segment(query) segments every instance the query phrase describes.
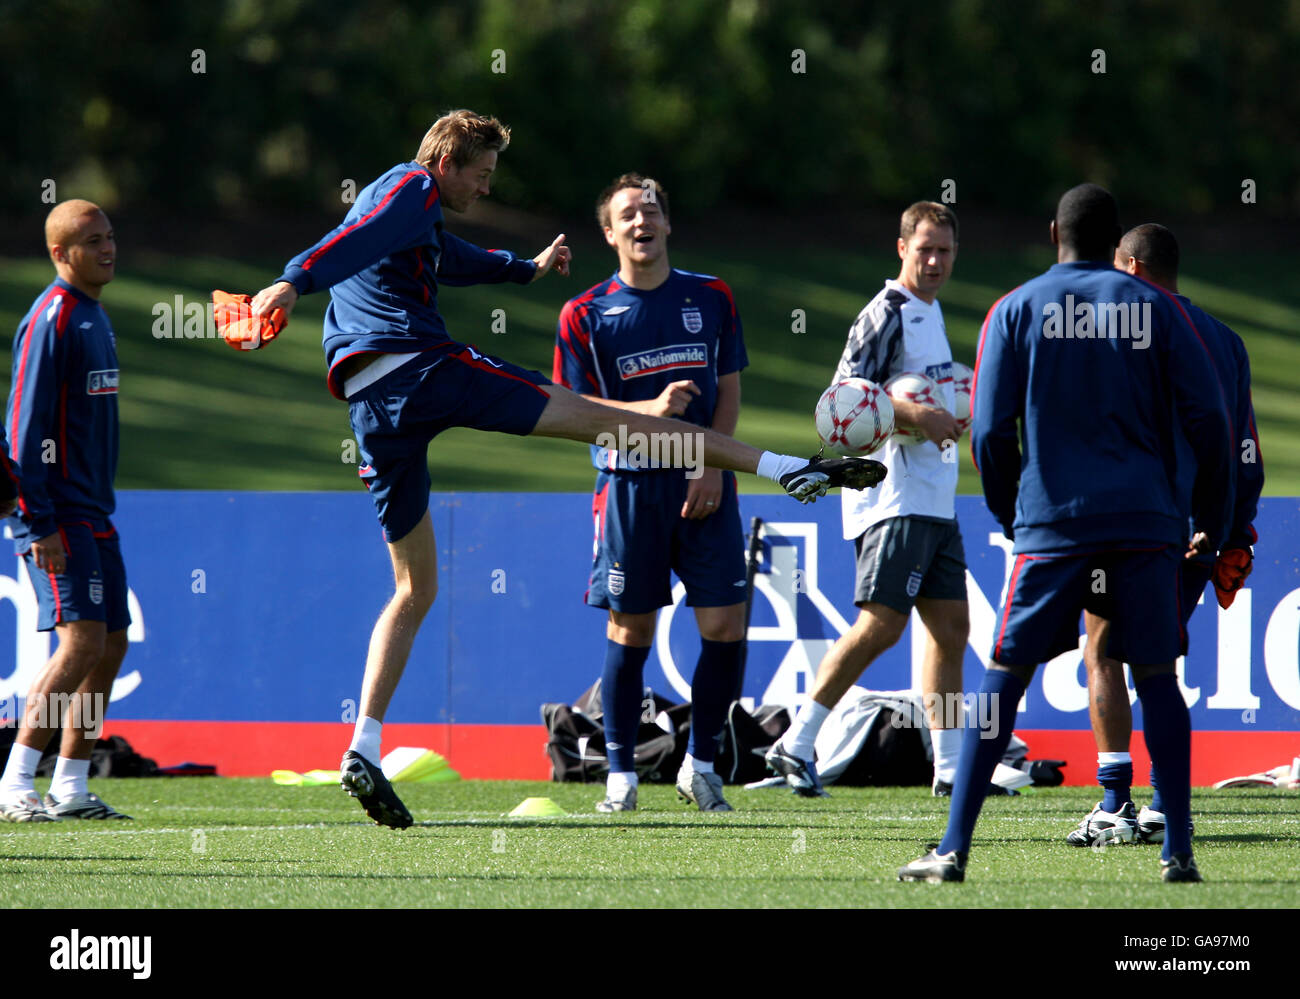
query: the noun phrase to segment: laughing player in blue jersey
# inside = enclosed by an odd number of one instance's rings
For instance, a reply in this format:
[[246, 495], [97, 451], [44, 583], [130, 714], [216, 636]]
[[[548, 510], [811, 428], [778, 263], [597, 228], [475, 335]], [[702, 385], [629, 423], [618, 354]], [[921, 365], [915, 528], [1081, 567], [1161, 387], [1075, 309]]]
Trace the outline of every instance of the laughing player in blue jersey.
[[[676, 780], [679, 794], [703, 811], [731, 811], [713, 764], [725, 716], [739, 679], [744, 622], [744, 545], [734, 474], [713, 469], [645, 467], [619, 450], [593, 446], [595, 546], [587, 603], [608, 610], [607, 647], [601, 689], [609, 772], [605, 799], [596, 806], [602, 813], [636, 809], [637, 787], [634, 752], [642, 706], [642, 672], [653, 642], [657, 609], [672, 603], [670, 572], [682, 579], [701, 634], [701, 651], [693, 677], [690, 749]], [[671, 230], [666, 192], [658, 182], [631, 172], [616, 179], [597, 199], [597, 221], [620, 263], [616, 274], [566, 303], [558, 323], [553, 378], [556, 383], [615, 409], [676, 419], [732, 435], [740, 412], [740, 371], [747, 363], [740, 320], [730, 288], [718, 278], [670, 268], [666, 242]]]
[[1063, 194], [1049, 232], [1059, 260], [1051, 269], [995, 302], [981, 332], [972, 399], [972, 447], [988, 507], [1014, 545], [1015, 558], [980, 695], [993, 707], [987, 724], [966, 729], [943, 841], [898, 871], [899, 880], [962, 881], [985, 787], [1010, 738], [1019, 702], [1039, 663], [1077, 647], [1081, 612], [1090, 647], [1130, 664], [1143, 710], [1146, 741], [1164, 798], [1167, 821], [1161, 875], [1166, 882], [1200, 882], [1190, 838], [1190, 719], [1173, 667], [1183, 644], [1179, 570], [1188, 539], [1177, 465], [1180, 432], [1197, 461], [1189, 511], [1209, 550], [1218, 550], [1228, 533], [1233, 495], [1233, 430], [1224, 395], [1206, 346], [1169, 293], [1111, 266], [1120, 235], [1117, 205], [1108, 191], [1086, 183]]
[[[18, 466], [18, 516], [12, 520], [16, 551], [23, 557], [39, 603], [39, 629], [57, 631], [58, 648], [31, 685], [17, 737], [0, 781], [0, 816], [12, 822], [125, 818], [87, 789], [90, 757], [114, 681], [127, 650], [128, 590], [117, 534], [109, 518], [116, 508], [113, 486], [118, 454], [118, 367], [113, 330], [98, 298], [115, 273], [116, 241], [109, 220], [93, 202], [72, 200], [57, 204], [46, 219], [46, 241], [57, 275], [19, 325], [13, 346], [13, 378], [6, 419]], [[64, 727], [53, 782], [44, 803], [34, 790], [34, 770], [59, 723]]]
[[[560, 437], [591, 443], [602, 435], [671, 433], [681, 425], [639, 413], [618, 412], [553, 384], [545, 377], [451, 340], [437, 309], [438, 284], [464, 285], [509, 281], [528, 284], [553, 270], [567, 275], [571, 255], [562, 235], [530, 261], [501, 250], [486, 251], [443, 231], [443, 207], [463, 212], [488, 191], [498, 156], [508, 146], [509, 130], [495, 119], [460, 109], [438, 119], [426, 135], [414, 160], [395, 166], [362, 190], [341, 225], [290, 262], [280, 278], [252, 298], [252, 314], [269, 317], [279, 308], [287, 318], [300, 295], [330, 289], [331, 303], [325, 315], [324, 344], [332, 394], [347, 401], [363, 464], [359, 471], [376, 505], [394, 569], [396, 592], [376, 624], [369, 647], [357, 727], [342, 763], [342, 783], [376, 822], [401, 829], [413, 821], [379, 768], [382, 721], [407, 661], [414, 637], [437, 592], [436, 547], [429, 512], [428, 443], [443, 430], [457, 426], [516, 434]], [[703, 464], [761, 474], [778, 482], [794, 497], [807, 502], [835, 485], [868, 486], [879, 480], [884, 468], [866, 459], [807, 460], [761, 451], [718, 432], [702, 431]]]
[[[1167, 290], [1195, 327], [1209, 351], [1223, 389], [1236, 432], [1235, 498], [1229, 534], [1219, 555], [1203, 550], [1204, 535], [1194, 534], [1180, 566], [1180, 612], [1186, 641], [1186, 625], [1210, 581], [1221, 606], [1229, 607], [1250, 570], [1257, 535], [1253, 523], [1265, 477], [1251, 399], [1249, 358], [1240, 336], [1178, 293], [1179, 245], [1171, 230], [1148, 222], [1125, 233], [1115, 253], [1114, 267]], [[1098, 750], [1097, 776], [1104, 798], [1065, 838], [1070, 845], [1083, 847], [1135, 841], [1163, 843], [1166, 819], [1159, 781], [1152, 766], [1153, 803], [1135, 811], [1131, 795], [1133, 770], [1130, 752], [1132, 714], [1121, 662], [1098, 654], [1091, 642], [1085, 651], [1092, 726]], [[1196, 465], [1195, 455], [1179, 450], [1179, 494], [1186, 510]]]

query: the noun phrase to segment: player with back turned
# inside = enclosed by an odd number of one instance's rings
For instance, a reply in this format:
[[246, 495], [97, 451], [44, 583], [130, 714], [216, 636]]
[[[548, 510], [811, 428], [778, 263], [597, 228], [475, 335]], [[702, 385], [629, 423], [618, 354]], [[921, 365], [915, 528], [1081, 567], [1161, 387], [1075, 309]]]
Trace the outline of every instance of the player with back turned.
[[[363, 465], [358, 469], [377, 508], [394, 571], [396, 591], [376, 623], [368, 650], [357, 725], [341, 766], [341, 782], [376, 822], [401, 829], [413, 820], [379, 767], [383, 719], [407, 662], [414, 638], [438, 591], [436, 547], [429, 511], [428, 445], [441, 431], [457, 426], [515, 434], [559, 437], [593, 444], [602, 434], [665, 434], [681, 428], [679, 423], [599, 405], [526, 370], [452, 340], [437, 309], [438, 284], [464, 285], [510, 281], [526, 285], [554, 270], [567, 275], [570, 255], [562, 234], [532, 260], [479, 248], [444, 231], [443, 207], [462, 212], [488, 193], [498, 157], [509, 144], [509, 130], [495, 119], [462, 109], [443, 116], [428, 130], [414, 160], [396, 165], [362, 190], [341, 225], [289, 262], [280, 278], [251, 299], [251, 319], [218, 320], [229, 343], [257, 347], [266, 341], [265, 329], [282, 327], [300, 295], [330, 289], [323, 339], [331, 393], [347, 402]], [[870, 485], [884, 472], [879, 464], [865, 460], [811, 461], [764, 452], [719, 433], [702, 430], [703, 464], [763, 474], [805, 503], [834, 485]]]
[[[116, 263], [115, 235], [105, 213], [89, 201], [71, 200], [56, 205], [45, 221], [46, 243], [57, 274], [21, 322], [13, 346], [13, 377], [7, 415], [14, 460], [20, 465], [18, 513], [12, 522], [16, 550], [23, 557], [38, 600], [40, 630], [55, 630], [59, 646], [33, 682], [13, 748], [0, 781], [0, 815], [12, 822], [126, 818], [87, 789], [90, 757], [114, 681], [127, 650], [128, 590], [117, 532], [109, 518], [116, 507], [113, 487], [118, 455], [118, 364], [113, 330], [98, 298], [113, 277]], [[34, 790], [34, 771], [60, 720], [63, 728], [54, 779], [43, 803]]]
[[[675, 571], [683, 582], [700, 631], [701, 651], [691, 683], [691, 745], [677, 778], [677, 791], [704, 811], [731, 811], [713, 764], [727, 709], [739, 683], [744, 625], [745, 563], [735, 475], [713, 469], [641, 468], [618, 451], [592, 447], [597, 474], [593, 504], [596, 539], [587, 603], [608, 610], [606, 655], [601, 687], [606, 747], [610, 765], [605, 798], [596, 808], [604, 813], [636, 809], [635, 742], [642, 710], [643, 668], [652, 645], [658, 608], [671, 604], [670, 572]], [[667, 194], [656, 180], [626, 173], [604, 190], [597, 201], [597, 222], [620, 260], [616, 274], [565, 304], [558, 325], [553, 378], [556, 383], [616, 409], [674, 418], [729, 435], [734, 433], [740, 410], [740, 372], [747, 362], [740, 319], [729, 287], [717, 278], [670, 268], [666, 246], [670, 227]]]
[[1167, 824], [1162, 856], [1164, 881], [1200, 881], [1190, 838], [1190, 718], [1173, 669], [1183, 641], [1178, 605], [1179, 573], [1188, 532], [1175, 461], [1180, 430], [1198, 461], [1189, 507], [1197, 529], [1216, 550], [1227, 536], [1232, 500], [1232, 428], [1219, 382], [1205, 345], [1169, 293], [1112, 267], [1120, 232], [1116, 202], [1105, 189], [1086, 183], [1064, 193], [1049, 229], [1059, 262], [993, 304], [981, 332], [972, 399], [972, 446], [988, 507], [1014, 545], [1014, 560], [980, 694], [992, 706], [989, 720], [966, 730], [943, 840], [897, 872], [900, 880], [961, 881], [987, 784], [1010, 738], [1018, 706], [1038, 664], [1077, 647], [1080, 612], [1084, 612], [1088, 643], [1107, 655], [1130, 663], [1145, 719], [1145, 738], [1164, 796]]
[[[1265, 478], [1250, 392], [1250, 363], [1244, 344], [1235, 332], [1178, 293], [1179, 246], [1171, 230], [1148, 222], [1125, 233], [1115, 253], [1114, 267], [1169, 291], [1196, 329], [1211, 354], [1236, 431], [1235, 500], [1230, 530], [1221, 553], [1200, 551], [1204, 538], [1195, 534], [1180, 567], [1180, 611], [1184, 630], [1210, 581], [1221, 607], [1229, 607], [1250, 571], [1257, 534], [1252, 524]], [[1166, 819], [1159, 781], [1152, 766], [1152, 804], [1135, 811], [1131, 795], [1133, 769], [1129, 750], [1132, 726], [1132, 714], [1121, 663], [1113, 658], [1098, 655], [1091, 643], [1085, 651], [1092, 726], [1098, 750], [1097, 779], [1103, 790], [1103, 799], [1065, 838], [1069, 844], [1082, 847], [1134, 841], [1164, 842]], [[1180, 499], [1187, 504], [1196, 467], [1195, 456], [1182, 447], [1179, 454]]]

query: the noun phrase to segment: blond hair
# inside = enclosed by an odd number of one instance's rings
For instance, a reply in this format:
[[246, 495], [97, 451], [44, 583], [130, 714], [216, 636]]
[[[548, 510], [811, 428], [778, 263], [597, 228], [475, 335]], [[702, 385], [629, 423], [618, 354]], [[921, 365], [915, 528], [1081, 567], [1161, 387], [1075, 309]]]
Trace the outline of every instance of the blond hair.
[[447, 112], [435, 122], [424, 136], [414, 161], [429, 170], [445, 155], [449, 155], [455, 167], [463, 168], [488, 151], [503, 152], [509, 145], [510, 129], [495, 118], [464, 109]]

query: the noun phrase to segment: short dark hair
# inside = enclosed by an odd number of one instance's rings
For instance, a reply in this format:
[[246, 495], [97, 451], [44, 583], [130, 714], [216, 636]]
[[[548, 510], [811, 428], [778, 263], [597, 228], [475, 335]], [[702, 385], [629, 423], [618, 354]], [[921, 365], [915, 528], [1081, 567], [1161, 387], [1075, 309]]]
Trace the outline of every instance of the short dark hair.
[[669, 218], [668, 195], [662, 185], [655, 179], [632, 172], [625, 173], [616, 179], [601, 192], [596, 202], [596, 217], [598, 224], [602, 230], [611, 224], [609, 204], [613, 197], [622, 189], [633, 188], [643, 191], [643, 200], [654, 201], [658, 204], [665, 219]]
[[1163, 282], [1176, 281], [1178, 274], [1180, 259], [1179, 246], [1173, 233], [1165, 226], [1155, 223], [1146, 223], [1135, 227], [1123, 235], [1118, 246], [1118, 256], [1133, 257], [1143, 264], [1153, 277]]
[[1055, 219], [1058, 240], [1060, 244], [1073, 250], [1080, 259], [1112, 261], [1114, 250], [1118, 243], [1121, 233], [1117, 204], [1110, 192], [1096, 184], [1086, 183], [1072, 188], [1063, 194], [1058, 204]]
[[949, 206], [929, 201], [921, 201], [913, 204], [906, 209], [901, 216], [899, 238], [908, 243], [921, 223], [927, 221], [937, 226], [947, 226], [952, 229], [954, 243], [958, 238], [958, 225], [955, 213]]

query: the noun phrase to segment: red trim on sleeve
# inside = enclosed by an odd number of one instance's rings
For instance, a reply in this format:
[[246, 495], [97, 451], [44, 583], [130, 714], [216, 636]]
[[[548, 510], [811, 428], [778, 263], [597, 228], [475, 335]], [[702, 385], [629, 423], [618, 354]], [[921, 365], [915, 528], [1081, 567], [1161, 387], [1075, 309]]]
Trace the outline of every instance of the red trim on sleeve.
[[[977, 349], [976, 363], [972, 373], [970, 394], [972, 414], [974, 410], [976, 388], [987, 331], [994, 312], [1001, 303], [1020, 287], [1018, 286], [996, 300], [990, 308], [981, 327]], [[974, 442], [972, 436], [971, 447], [972, 462], [978, 475], [979, 471], [976, 459]]]
[[731, 314], [733, 321], [737, 316], [737, 310], [733, 294], [726, 282], [715, 277], [714, 279], [704, 282], [705, 286], [721, 291], [725, 296], [730, 304]]
[[[404, 175], [384, 197], [374, 209], [345, 229], [340, 232], [310, 255], [301, 267], [305, 271], [309, 271], [318, 259], [352, 231], [365, 224], [378, 213], [384, 209], [390, 201], [411, 178], [421, 176], [428, 176], [427, 172], [422, 171], [411, 171]], [[436, 183], [433, 187], [435, 193], [431, 196], [436, 197]], [[430, 203], [426, 202], [426, 210]]]
[[[61, 288], [54, 287], [33, 311], [24, 339], [23, 350], [13, 388], [14, 437], [12, 451], [12, 457], [15, 462], [20, 462], [20, 449], [22, 437], [22, 399], [27, 362], [30, 350], [32, 325], [39, 321], [48, 304], [54, 296], [65, 294]], [[20, 499], [20, 504], [25, 514], [27, 510]]]

